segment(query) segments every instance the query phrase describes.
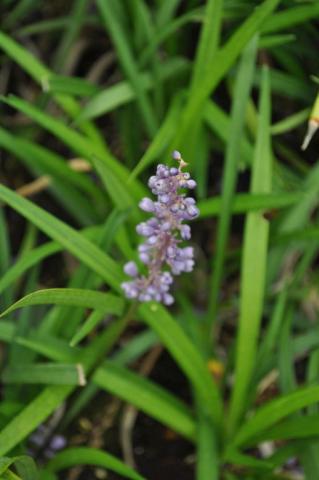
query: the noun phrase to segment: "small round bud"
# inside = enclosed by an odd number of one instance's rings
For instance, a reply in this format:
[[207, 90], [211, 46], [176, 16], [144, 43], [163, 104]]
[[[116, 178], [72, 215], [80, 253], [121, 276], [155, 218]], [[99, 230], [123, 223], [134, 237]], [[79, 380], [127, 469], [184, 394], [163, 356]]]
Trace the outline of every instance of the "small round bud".
[[187, 210], [188, 214], [192, 217], [195, 217], [199, 215], [199, 211], [197, 207], [192, 205], [187, 208]]
[[163, 303], [168, 306], [173, 304], [174, 303], [174, 299], [171, 294], [165, 293], [163, 296]]
[[124, 265], [124, 272], [128, 275], [132, 277], [136, 277], [138, 274], [138, 270], [135, 262], [134, 261], [130, 261]]
[[155, 235], [153, 235], [149, 237], [148, 240], [147, 240], [150, 245], [155, 245], [158, 239], [159, 238]]
[[136, 226], [136, 232], [141, 235], [145, 236], [149, 236], [152, 235], [153, 231], [153, 228], [149, 227], [146, 223], [142, 222]]
[[193, 189], [195, 188], [197, 184], [195, 183], [197, 182], [192, 179], [191, 179], [189, 180], [188, 180], [186, 185], [189, 189]]
[[182, 157], [180, 152], [176, 150], [175, 149], [172, 153], [172, 157], [173, 159], [178, 161], [181, 160]]
[[138, 289], [135, 287], [134, 282], [125, 282], [121, 284], [121, 286], [124, 291], [127, 298], [136, 298], [138, 295]]
[[181, 235], [182, 239], [187, 240], [189, 240], [191, 237], [191, 230], [189, 226], [190, 225], [182, 225], [180, 228]]
[[140, 201], [139, 206], [141, 209], [147, 212], [153, 212], [154, 210], [154, 202], [150, 199], [146, 197]]
[[143, 252], [140, 252], [139, 255], [140, 260], [145, 264], [148, 264], [150, 260], [150, 256], [147, 254]]

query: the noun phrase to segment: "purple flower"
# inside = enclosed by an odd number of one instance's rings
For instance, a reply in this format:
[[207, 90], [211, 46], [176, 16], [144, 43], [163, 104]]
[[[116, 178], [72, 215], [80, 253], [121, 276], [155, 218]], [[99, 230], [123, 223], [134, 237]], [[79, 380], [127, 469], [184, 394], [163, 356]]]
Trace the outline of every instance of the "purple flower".
[[[191, 239], [191, 230], [189, 225], [181, 223], [185, 220], [192, 220], [200, 214], [196, 204], [195, 199], [179, 192], [180, 188], [191, 189], [196, 188], [196, 182], [190, 178], [190, 173], [181, 171], [186, 165], [179, 151], [174, 151], [172, 157], [179, 162], [179, 168], [171, 167], [161, 164], [157, 166], [156, 175], [150, 177], [148, 184], [153, 194], [157, 196], [157, 202], [146, 197], [142, 199], [139, 205], [141, 209], [147, 212], [151, 212], [155, 215], [147, 221], [139, 224], [136, 228], [137, 233], [145, 237], [145, 242], [138, 246], [139, 258], [148, 268], [148, 276], [139, 275], [135, 262], [131, 261], [124, 266], [124, 272], [134, 279], [121, 284], [127, 298], [136, 299], [142, 302], [153, 300], [160, 302], [166, 305], [170, 305], [174, 302], [174, 298], [169, 292], [170, 286], [173, 282], [172, 274], [177, 275], [192, 271], [194, 265], [193, 248], [189, 247], [179, 248], [180, 242]], [[169, 267], [171, 272], [164, 270], [165, 266]]]
[[136, 263], [133, 261], [129, 261], [131, 262], [126, 263], [124, 267], [124, 272], [128, 275], [132, 277], [136, 277], [138, 275], [138, 271]]

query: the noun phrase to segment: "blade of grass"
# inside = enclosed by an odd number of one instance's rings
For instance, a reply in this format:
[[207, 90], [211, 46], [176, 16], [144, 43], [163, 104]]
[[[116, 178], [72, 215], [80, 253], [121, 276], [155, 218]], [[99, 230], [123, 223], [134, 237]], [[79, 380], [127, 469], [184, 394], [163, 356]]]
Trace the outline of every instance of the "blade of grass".
[[[80, 113], [75, 123], [79, 123], [83, 120], [88, 119], [93, 119], [110, 112], [136, 99], [136, 94], [130, 83], [126, 81], [121, 81], [101, 91], [86, 103]], [[173, 77], [186, 72], [189, 66], [187, 62], [183, 59], [178, 57], [178, 58], [169, 59], [161, 65], [161, 77], [162, 81], [170, 80]], [[140, 85], [143, 90], [147, 91], [155, 87], [155, 86], [149, 73], [140, 73]]]
[[56, 472], [75, 466], [82, 465], [90, 465], [107, 469], [112, 471], [126, 478], [134, 480], [146, 480], [141, 476], [114, 456], [106, 452], [94, 448], [84, 447], [74, 447], [66, 449], [62, 452], [57, 453], [54, 458], [50, 460], [46, 467], [49, 471]]
[[96, 372], [93, 378], [93, 382], [100, 387], [140, 409], [189, 439], [194, 439], [195, 431], [195, 423], [187, 407], [178, 399], [156, 384], [147, 379], [143, 378], [123, 367], [109, 361], [104, 363], [102, 367]]
[[[247, 216], [244, 235], [241, 280], [239, 329], [237, 340], [235, 371], [235, 383], [231, 398], [228, 422], [229, 433], [233, 434], [244, 412], [249, 387], [256, 359], [257, 349], [257, 343], [262, 313], [266, 271], [269, 227], [268, 222], [261, 213], [251, 212]], [[272, 160], [270, 148], [270, 137], [269, 133], [270, 117], [270, 91], [268, 70], [264, 66], [263, 81], [260, 101], [258, 131], [254, 160], [252, 170], [251, 193], [268, 193], [271, 189], [271, 166]]]
[[[207, 101], [204, 110], [204, 120], [207, 125], [223, 142], [223, 143], [227, 144], [231, 131], [231, 122], [229, 116], [216, 104], [212, 101]], [[240, 153], [240, 157], [241, 157], [243, 161], [240, 166], [241, 167], [251, 164], [251, 159], [253, 155], [253, 149], [250, 143], [247, 138], [243, 135]]]
[[88, 81], [84, 79], [75, 77], [71, 77], [59, 75], [51, 75], [48, 80], [43, 89], [47, 92], [59, 93], [70, 94], [70, 95], [83, 97], [88, 96], [92, 96], [100, 91], [100, 88]]
[[196, 93], [197, 88], [201, 83], [203, 78], [207, 75], [210, 65], [214, 60], [218, 48], [220, 37], [221, 24], [222, 16], [223, 0], [209, 0], [206, 3], [202, 27], [200, 32], [200, 36], [196, 52], [195, 59], [193, 63], [192, 76], [190, 88], [190, 96]]
[[0, 184], [0, 199], [8, 204], [50, 237], [55, 240], [97, 273], [110, 285], [116, 289], [119, 289], [119, 284], [123, 277], [119, 265], [97, 247], [78, 232], [31, 202], [21, 197]]
[[31, 384], [64, 385], [85, 385], [85, 379], [83, 369], [81, 365], [54, 364], [46, 363], [42, 364], [38, 363], [20, 366], [13, 366], [5, 369], [2, 374], [2, 379], [4, 383]]
[[222, 405], [219, 391], [217, 386], [214, 382], [199, 352], [194, 346], [181, 328], [164, 307], [153, 303], [148, 303], [140, 306], [138, 311], [146, 324], [154, 330], [161, 339], [163, 343], [192, 384], [197, 393], [202, 406], [205, 410], [207, 415], [213, 422], [215, 426], [219, 426], [222, 418]]
[[181, 15], [169, 22], [164, 25], [159, 29], [156, 30], [153, 36], [150, 40], [147, 45], [142, 52], [139, 61], [140, 68], [146, 65], [149, 60], [153, 57], [156, 51], [160, 46], [160, 45], [166, 41], [185, 25], [189, 23], [198, 22], [203, 21], [204, 16], [202, 7], [189, 11], [188, 10], [185, 14]]
[[287, 310], [283, 320], [279, 337], [279, 343], [280, 347], [278, 351], [279, 382], [280, 391], [285, 394], [295, 391], [297, 387], [297, 384], [295, 376], [294, 368], [293, 347], [291, 335], [291, 326], [294, 307], [290, 306]]
[[197, 406], [197, 449], [196, 476], [197, 480], [219, 480], [219, 457], [217, 447], [216, 431], [214, 426], [211, 421], [203, 411], [199, 403]]
[[285, 440], [302, 438], [313, 437], [319, 437], [319, 415], [315, 414], [314, 415], [300, 416], [296, 416], [287, 419], [258, 434], [246, 444], [250, 446], [268, 440]]
[[[0, 475], [6, 473], [9, 466], [14, 465], [19, 474], [23, 480], [38, 480], [39, 477], [35, 462], [31, 457], [25, 455], [21, 455], [11, 458], [5, 458], [1, 459], [0, 468]], [[14, 475], [11, 477], [8, 478], [19, 478]]]
[[277, 398], [269, 402], [265, 405], [259, 408], [254, 415], [246, 421], [235, 436], [233, 444], [237, 446], [244, 446], [259, 433], [271, 427], [280, 420], [297, 411], [307, 406], [319, 401], [319, 387], [317, 386], [308, 387], [302, 388], [294, 392]]
[[256, 376], [256, 383], [258, 378], [260, 378], [261, 372], [265, 371], [265, 365], [272, 356], [274, 352], [277, 339], [279, 334], [283, 319], [287, 303], [288, 294], [288, 290], [286, 286], [285, 286], [278, 295], [274, 309], [270, 319], [269, 325], [265, 333], [263, 333], [263, 339], [258, 351]]
[[213, 261], [208, 310], [207, 317], [207, 326], [208, 330], [212, 335], [212, 330], [214, 326], [218, 309], [218, 302], [223, 275], [223, 267], [228, 240], [231, 220], [231, 214], [233, 199], [235, 192], [239, 158], [238, 153], [240, 150], [241, 141], [244, 128], [245, 114], [252, 84], [255, 63], [257, 51], [258, 38], [256, 35], [244, 50], [238, 70], [233, 93], [233, 101], [232, 105], [230, 134], [226, 149], [226, 158], [223, 172], [222, 189], [222, 194], [217, 231], [215, 253]]
[[[67, 386], [56, 385], [47, 387], [40, 393], [17, 415], [12, 419], [0, 433], [0, 455], [4, 455], [13, 448], [48, 417], [74, 390], [75, 386]], [[93, 341], [85, 350], [81, 356], [81, 360], [84, 366], [86, 373], [89, 373], [103, 361], [107, 352], [109, 352], [118, 339], [120, 335], [130, 319], [133, 312], [130, 308], [125, 316], [114, 323]]]
[[180, 112], [181, 104], [181, 100], [180, 96], [177, 96], [173, 103], [162, 124], [158, 131], [140, 160], [133, 170], [129, 178], [129, 183], [131, 179], [137, 177], [142, 172], [158, 158], [163, 154], [167, 148], [169, 144], [172, 139], [173, 134], [174, 126], [178, 120]]
[[68, 57], [72, 45], [75, 41], [86, 18], [86, 11], [88, 7], [89, 0], [73, 0], [69, 15], [69, 21], [61, 37], [58, 45], [54, 53], [52, 62], [54, 71], [60, 71], [65, 61]]
[[[3, 32], [0, 31], [0, 48], [4, 50], [9, 57], [10, 57], [41, 86], [46, 83], [52, 72], [45, 66], [34, 56], [26, 49], [20, 45]], [[81, 106], [70, 96], [63, 94], [55, 94], [54, 98], [64, 111], [73, 118], [76, 118], [79, 114], [81, 110]], [[105, 146], [104, 141], [100, 134], [93, 124], [89, 122], [84, 122], [81, 126], [82, 129], [95, 143], [96, 141], [105, 152]]]
[[283, 10], [272, 15], [272, 17], [265, 22], [262, 28], [262, 31], [267, 33], [276, 31], [280, 31], [287, 28], [290, 28], [313, 18], [316, 19], [319, 14], [319, 4], [313, 3], [310, 5], [298, 6]]
[[[288, 193], [261, 194], [243, 193], [236, 194], [232, 203], [231, 210], [232, 214], [241, 214], [256, 210], [268, 210], [284, 208], [296, 204], [301, 201], [305, 193], [301, 192], [290, 192]], [[205, 218], [219, 215], [220, 211], [221, 211], [222, 197], [219, 196], [202, 200], [197, 204], [200, 211], [200, 218]]]
[[132, 52], [129, 47], [130, 43], [126, 37], [112, 4], [111, 0], [97, 0], [97, 5], [101, 14], [103, 22], [113, 41], [122, 67], [124, 72], [131, 83], [133, 88], [136, 93], [137, 99], [148, 135], [152, 138], [155, 134], [157, 129], [157, 120], [149, 100], [140, 84], [140, 73]]
[[100, 311], [96, 311], [92, 312], [84, 323], [80, 328], [73, 336], [70, 341], [70, 346], [73, 347], [75, 346], [89, 334], [105, 317], [105, 316], [104, 312]]
[[64, 187], [66, 180], [68, 183], [68, 188], [76, 188], [88, 195], [94, 205], [94, 208], [100, 211], [106, 202], [105, 197], [89, 178], [82, 174], [71, 169], [66, 163], [64, 159], [52, 151], [16, 135], [14, 136], [4, 129], [0, 128], [0, 145], [12, 153], [24, 163], [31, 171], [37, 175], [49, 175], [60, 184]]
[[178, 130], [174, 147], [177, 148], [186, 144], [193, 125], [197, 118], [201, 116], [203, 104], [225, 74], [228, 71], [251, 38], [259, 31], [266, 18], [270, 16], [279, 3], [279, 0], [265, 0], [236, 31], [222, 48], [219, 49], [214, 61], [209, 67], [205, 76], [197, 86], [196, 94], [190, 97], [183, 113]]
[[[71, 128], [60, 121], [48, 115], [32, 105], [17, 97], [10, 95], [10, 98], [2, 97], [2, 101], [25, 114], [61, 140], [82, 157], [91, 161], [92, 155], [99, 157], [107, 164], [114, 175], [118, 176], [119, 180], [125, 182], [130, 174], [125, 166], [117, 161], [110, 153], [104, 151], [100, 146]], [[132, 181], [130, 190], [138, 200], [144, 195], [145, 189], [136, 181]], [[108, 187], [112, 190], [112, 184]]]
[[[6, 219], [4, 214], [4, 210], [0, 205], [0, 253], [1, 251], [0, 260], [0, 283], [3, 276], [8, 269], [10, 265], [10, 240], [7, 225]], [[9, 305], [12, 301], [12, 292], [8, 289], [3, 296], [3, 302], [5, 307]]]
[[20, 299], [0, 314], [0, 319], [17, 309], [29, 306], [50, 304], [65, 305], [79, 306], [92, 309], [101, 310], [105, 313], [110, 313], [119, 315], [123, 312], [124, 304], [124, 300], [112, 294], [89, 290], [79, 289], [54, 288], [50, 289], [44, 289], [33, 292]]

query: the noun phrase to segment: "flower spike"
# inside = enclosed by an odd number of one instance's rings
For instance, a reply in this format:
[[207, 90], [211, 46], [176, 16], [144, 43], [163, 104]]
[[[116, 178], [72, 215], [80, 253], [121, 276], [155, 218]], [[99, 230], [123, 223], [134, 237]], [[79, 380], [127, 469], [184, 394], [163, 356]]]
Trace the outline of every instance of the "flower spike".
[[[182, 222], [194, 219], [200, 214], [194, 198], [188, 197], [183, 193], [179, 193], [179, 189], [192, 189], [196, 188], [196, 182], [190, 178], [190, 173], [181, 171], [187, 164], [178, 151], [174, 151], [172, 157], [180, 163], [178, 168], [165, 166], [161, 164], [157, 166], [156, 175], [150, 177], [148, 184], [153, 194], [157, 196], [157, 202], [144, 197], [138, 205], [144, 212], [153, 213], [153, 217], [148, 220], [137, 225], [136, 230], [138, 234], [145, 237], [145, 241], [138, 248], [140, 260], [148, 267], [148, 276], [139, 275], [136, 263], [130, 260], [124, 267], [124, 272], [134, 279], [121, 284], [127, 298], [136, 299], [142, 302], [153, 300], [160, 302], [166, 305], [170, 305], [174, 302], [174, 298], [169, 292], [173, 279], [172, 275], [178, 275], [184, 272], [192, 271], [194, 264], [194, 257], [193, 247], [179, 247], [180, 242], [191, 239], [191, 228]], [[171, 271], [164, 270], [166, 265]]]

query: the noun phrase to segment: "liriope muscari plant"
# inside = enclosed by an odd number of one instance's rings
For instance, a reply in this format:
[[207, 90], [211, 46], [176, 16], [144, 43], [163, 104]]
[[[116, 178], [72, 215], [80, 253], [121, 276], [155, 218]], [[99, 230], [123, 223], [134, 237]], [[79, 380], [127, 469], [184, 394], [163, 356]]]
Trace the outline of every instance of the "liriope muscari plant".
[[145, 237], [145, 241], [138, 247], [140, 261], [147, 266], [147, 275], [140, 275], [135, 261], [130, 261], [124, 265], [124, 272], [133, 279], [121, 284], [127, 298], [136, 299], [142, 302], [154, 300], [170, 306], [175, 300], [169, 292], [173, 279], [172, 275], [178, 275], [184, 272], [192, 271], [194, 264], [194, 252], [192, 246], [180, 247], [180, 242], [191, 239], [191, 229], [184, 221], [192, 220], [200, 214], [194, 198], [187, 197], [185, 193], [181, 193], [180, 189], [192, 189], [196, 188], [196, 182], [190, 178], [190, 173], [182, 171], [187, 164], [182, 158], [180, 152], [174, 151], [172, 156], [178, 163], [178, 168], [174, 167], [170, 168], [161, 164], [157, 166], [156, 175], [150, 177], [148, 184], [153, 194], [157, 196], [156, 202], [146, 197], [141, 200], [139, 207], [146, 212], [154, 214], [150, 219], [137, 225], [136, 229], [137, 233]]

